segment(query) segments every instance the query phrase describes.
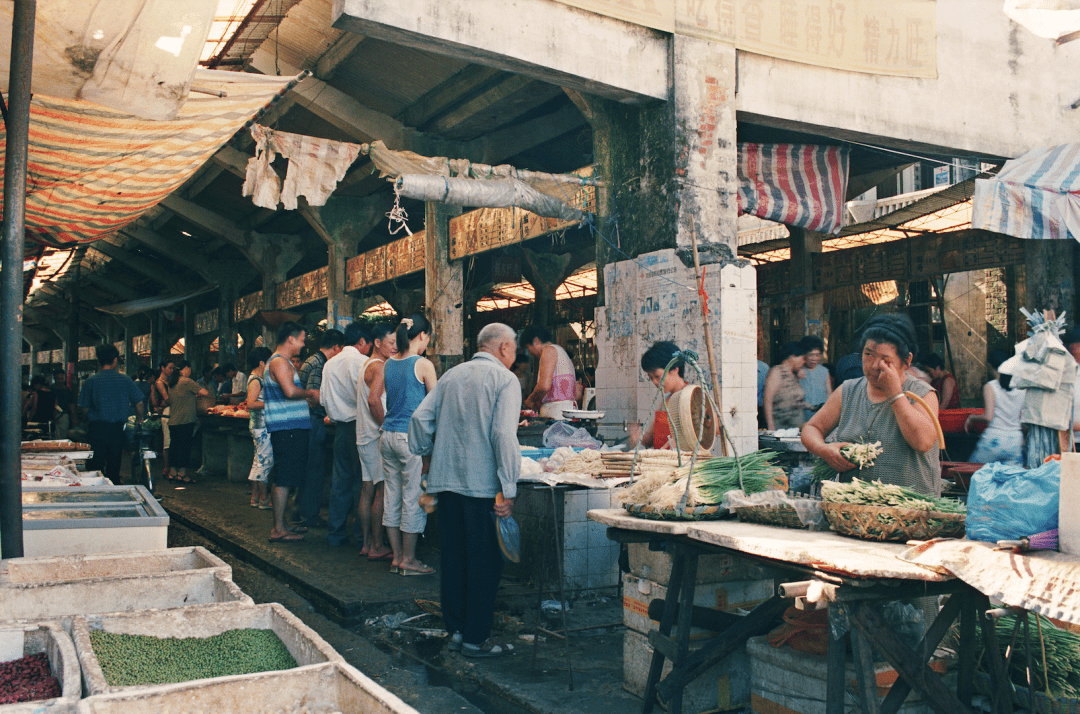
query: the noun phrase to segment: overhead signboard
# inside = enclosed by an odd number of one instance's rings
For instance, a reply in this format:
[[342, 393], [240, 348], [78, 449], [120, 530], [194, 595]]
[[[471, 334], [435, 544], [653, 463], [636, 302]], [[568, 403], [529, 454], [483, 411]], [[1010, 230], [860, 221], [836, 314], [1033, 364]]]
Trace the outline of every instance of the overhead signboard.
[[556, 0], [562, 3], [599, 14], [659, 30], [733, 45], [740, 50], [822, 67], [876, 74], [936, 79], [936, 0], [719, 0]]

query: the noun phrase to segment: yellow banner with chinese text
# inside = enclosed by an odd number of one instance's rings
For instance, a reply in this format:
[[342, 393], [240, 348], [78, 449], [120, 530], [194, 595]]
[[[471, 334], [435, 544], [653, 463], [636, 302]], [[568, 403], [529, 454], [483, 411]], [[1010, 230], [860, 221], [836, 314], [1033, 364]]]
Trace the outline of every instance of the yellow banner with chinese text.
[[584, 10], [655, 29], [734, 45], [741, 50], [822, 67], [876, 74], [936, 79], [936, 0], [723, 0], [555, 0]]

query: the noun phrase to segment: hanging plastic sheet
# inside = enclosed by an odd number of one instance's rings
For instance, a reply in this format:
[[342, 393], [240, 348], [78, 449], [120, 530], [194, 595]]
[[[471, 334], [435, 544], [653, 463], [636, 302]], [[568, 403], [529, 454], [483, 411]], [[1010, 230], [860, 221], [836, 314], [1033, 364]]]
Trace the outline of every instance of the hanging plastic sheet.
[[1006, 163], [995, 178], [976, 180], [973, 198], [972, 227], [1028, 239], [1063, 239], [1071, 237], [1080, 241], [1080, 144], [1066, 144], [1053, 147], [1040, 147]]

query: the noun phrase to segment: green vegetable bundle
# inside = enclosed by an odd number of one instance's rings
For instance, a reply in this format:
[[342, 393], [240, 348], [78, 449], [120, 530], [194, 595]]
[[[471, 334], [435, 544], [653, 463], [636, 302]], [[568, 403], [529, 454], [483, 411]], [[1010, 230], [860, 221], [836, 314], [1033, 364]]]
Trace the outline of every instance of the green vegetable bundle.
[[[1028, 654], [1022, 621], [1014, 643], [1012, 637], [1016, 621], [1014, 614], [995, 619], [995, 627], [998, 647], [1004, 661], [1011, 643], [1013, 648], [1010, 664], [1009, 676], [1013, 683], [1024, 688], [1032, 686], [1036, 692], [1048, 692], [1053, 697], [1080, 699], [1080, 636], [1068, 631], [1059, 629], [1045, 618], [1031, 613], [1030, 631], [1032, 671], [1029, 686], [1027, 668]], [[984, 650], [981, 628], [976, 630], [976, 651]], [[958, 628], [954, 625], [949, 638], [954, 647], [958, 646]], [[1036, 624], [1033, 617], [1039, 617], [1040, 624]], [[1042, 642], [1038, 639], [1041, 624]], [[983, 669], [987, 668], [983, 657]], [[1043, 654], [1045, 647], [1045, 665]]]
[[[883, 452], [880, 441], [870, 444], [850, 444], [841, 448], [840, 454], [850, 462], [856, 465], [859, 470], [873, 466], [877, 457]], [[812, 469], [812, 482], [819, 483], [835, 479], [839, 472], [819, 456]]]
[[775, 488], [786, 488], [786, 477], [782, 469], [773, 463], [778, 456], [777, 452], [759, 450], [740, 457], [717, 457], [698, 462], [694, 465], [692, 483], [697, 492], [697, 502], [703, 503], [719, 504], [729, 490], [742, 489], [747, 495]]
[[826, 482], [822, 484], [822, 499], [826, 502], [845, 503], [884, 507], [904, 508], [949, 513], [966, 513], [966, 506], [956, 499], [942, 498], [920, 494], [910, 489], [898, 485], [884, 484], [879, 481], [868, 482], [854, 478], [851, 483]]

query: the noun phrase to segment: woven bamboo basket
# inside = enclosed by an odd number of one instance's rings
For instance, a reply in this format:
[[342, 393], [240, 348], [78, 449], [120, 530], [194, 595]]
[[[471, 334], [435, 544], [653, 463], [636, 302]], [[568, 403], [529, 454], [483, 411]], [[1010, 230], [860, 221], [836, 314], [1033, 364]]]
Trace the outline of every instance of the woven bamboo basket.
[[802, 523], [795, 509], [789, 505], [783, 504], [781, 505], [763, 505], [736, 507], [736, 515], [740, 521], [790, 528], [804, 529], [809, 527]]
[[731, 517], [729, 511], [718, 504], [714, 505], [704, 505], [680, 509], [661, 509], [651, 506], [636, 504], [624, 503], [624, 508], [634, 516], [651, 520], [717, 520]]
[[960, 538], [965, 534], [965, 515], [923, 510], [823, 502], [822, 507], [833, 530], [838, 533], [867, 540], [886, 541], [928, 540], [935, 538]]

